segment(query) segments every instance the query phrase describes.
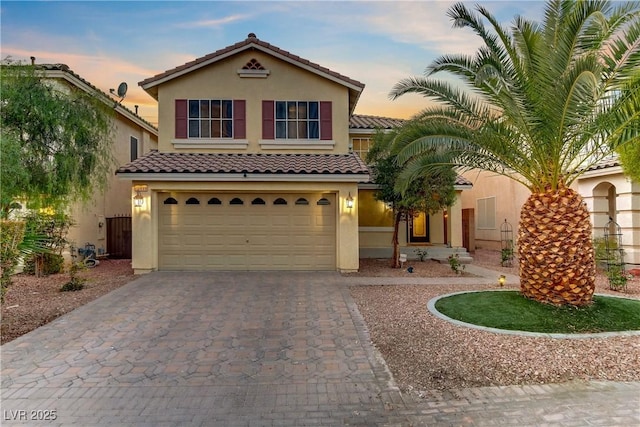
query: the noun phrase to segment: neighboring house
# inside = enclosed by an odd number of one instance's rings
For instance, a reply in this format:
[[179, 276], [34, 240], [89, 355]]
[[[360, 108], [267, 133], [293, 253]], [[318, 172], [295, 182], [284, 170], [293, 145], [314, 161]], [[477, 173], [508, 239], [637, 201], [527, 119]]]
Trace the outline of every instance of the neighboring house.
[[[352, 115], [364, 84], [276, 47], [250, 34], [247, 39], [140, 82], [140, 86], [159, 102], [159, 149], [117, 169], [119, 177], [133, 182], [133, 268], [138, 273], [160, 270], [325, 270], [354, 271], [359, 268], [359, 257], [390, 253], [391, 237], [386, 206], [374, 200], [368, 169], [361, 157], [376, 127], [398, 124], [397, 120]], [[421, 224], [421, 243], [462, 246], [460, 202], [447, 213], [425, 218]]]
[[[515, 243], [517, 236], [517, 229], [521, 208], [531, 192], [524, 186], [509, 178], [486, 171], [472, 171], [466, 172], [462, 175], [473, 184], [473, 188], [462, 195], [462, 210], [465, 217], [471, 219], [470, 232], [472, 236], [467, 248], [471, 253], [478, 249], [500, 250], [502, 246], [501, 241], [511, 239]], [[513, 231], [511, 235], [501, 232], [505, 226]]]
[[[591, 214], [594, 238], [603, 237], [606, 223], [612, 218], [621, 228], [623, 249], [625, 254], [625, 262], [636, 267], [640, 264], [640, 184], [625, 176], [617, 160], [615, 157], [601, 162], [579, 177], [572, 187], [582, 195]], [[492, 174], [488, 172], [469, 172], [464, 175], [473, 183], [473, 189], [465, 192], [462, 198], [463, 212], [471, 212], [475, 219], [475, 236], [468, 249], [472, 251], [477, 248], [500, 249], [503, 235], [501, 228], [506, 220], [512, 227], [514, 240], [517, 239], [517, 232], [520, 210], [530, 193], [526, 187], [506, 177]]]
[[[97, 251], [116, 258], [131, 258], [131, 181], [119, 179], [113, 173], [108, 176], [95, 176], [95, 183], [107, 181], [107, 188], [105, 192], [96, 191], [92, 199], [86, 203], [77, 202], [70, 207], [69, 212], [75, 224], [69, 231], [68, 239], [75, 247], [83, 247], [88, 243], [95, 245]], [[134, 112], [121, 105], [99, 89], [75, 73], [66, 64], [37, 64], [47, 78], [69, 85], [74, 86], [91, 94], [96, 94], [114, 106], [115, 113], [113, 127], [113, 155], [116, 163], [114, 169], [133, 160], [157, 147], [158, 134], [157, 129]]]

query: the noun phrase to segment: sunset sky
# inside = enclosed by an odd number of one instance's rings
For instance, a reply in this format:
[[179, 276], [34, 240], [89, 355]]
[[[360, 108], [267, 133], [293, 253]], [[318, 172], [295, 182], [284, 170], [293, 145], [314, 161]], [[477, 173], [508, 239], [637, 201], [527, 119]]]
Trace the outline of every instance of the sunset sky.
[[[36, 56], [36, 63], [64, 63], [82, 77], [106, 92], [124, 81], [130, 87], [124, 103], [130, 109], [139, 104], [139, 114], [152, 123], [157, 124], [156, 102], [138, 86], [138, 81], [243, 40], [252, 32], [260, 39], [366, 84], [355, 113], [404, 118], [408, 118], [426, 106], [426, 99], [414, 94], [395, 101], [389, 101], [388, 93], [396, 82], [402, 78], [422, 74], [429, 63], [441, 54], [472, 53], [479, 45], [479, 39], [468, 30], [453, 29], [445, 12], [454, 2], [444, 1], [337, 1], [195, 1], [189, 2], [155, 1], [108, 2], [48, 1], [3, 1], [0, 6], [1, 34], [0, 57], [29, 62], [29, 56]], [[544, 3], [539, 1], [487, 1], [479, 2], [493, 12], [504, 25], [510, 25], [517, 14], [539, 21], [542, 17]]]

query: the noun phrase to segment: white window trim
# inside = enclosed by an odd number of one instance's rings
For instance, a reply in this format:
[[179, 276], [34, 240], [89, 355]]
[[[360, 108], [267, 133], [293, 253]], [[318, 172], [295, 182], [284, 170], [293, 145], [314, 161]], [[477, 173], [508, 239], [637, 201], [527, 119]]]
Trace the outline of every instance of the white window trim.
[[189, 139], [172, 139], [171, 141], [175, 149], [204, 148], [229, 149], [248, 149], [248, 139], [216, 138], [217, 139], [204, 138], [191, 138]]
[[241, 78], [266, 78], [270, 75], [270, 71], [268, 70], [255, 70], [239, 69], [238, 68], [237, 73]]
[[335, 146], [335, 140], [305, 139], [284, 139], [264, 140], [259, 140], [260, 147], [264, 150], [300, 149], [303, 150], [332, 150]]

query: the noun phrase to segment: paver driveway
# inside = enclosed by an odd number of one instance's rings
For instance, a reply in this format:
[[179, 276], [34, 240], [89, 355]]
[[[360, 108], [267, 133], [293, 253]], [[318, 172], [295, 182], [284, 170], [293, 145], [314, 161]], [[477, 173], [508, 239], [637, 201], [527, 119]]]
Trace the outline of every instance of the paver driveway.
[[278, 272], [260, 273], [187, 273], [157, 272], [142, 277], [118, 290], [2, 347], [2, 372], [3, 424], [22, 420], [36, 425], [36, 417], [57, 418], [43, 424], [110, 425], [256, 425], [269, 424], [309, 425], [378, 424], [403, 420], [401, 414], [393, 414], [394, 402], [400, 403], [400, 395], [389, 383], [390, 377], [373, 353], [360, 317], [337, 273]]
[[397, 391], [385, 366], [369, 342], [365, 326], [344, 285], [361, 281], [331, 273], [177, 273], [157, 272], [145, 276], [0, 348], [2, 366], [1, 425], [154, 426], [260, 426], [264, 425], [451, 426], [623, 426], [640, 425], [640, 383], [588, 382], [450, 390], [416, 402]]

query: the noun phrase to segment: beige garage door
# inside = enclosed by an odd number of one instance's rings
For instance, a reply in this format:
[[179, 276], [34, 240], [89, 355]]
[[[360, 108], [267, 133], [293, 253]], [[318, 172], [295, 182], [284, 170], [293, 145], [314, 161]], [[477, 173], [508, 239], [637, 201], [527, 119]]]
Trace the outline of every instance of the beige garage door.
[[160, 193], [159, 198], [159, 268], [165, 270], [335, 270], [336, 256], [336, 213], [335, 196], [331, 194], [272, 194]]

